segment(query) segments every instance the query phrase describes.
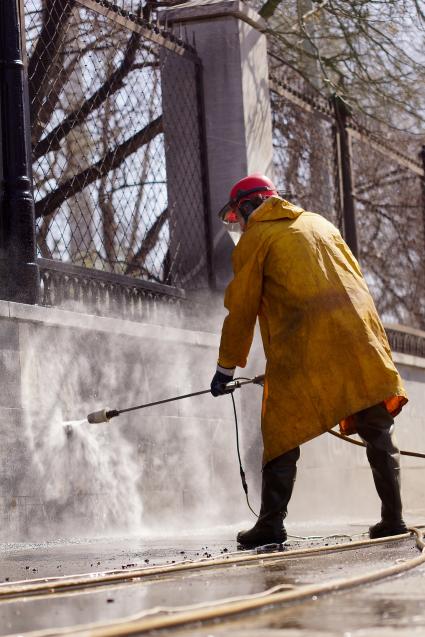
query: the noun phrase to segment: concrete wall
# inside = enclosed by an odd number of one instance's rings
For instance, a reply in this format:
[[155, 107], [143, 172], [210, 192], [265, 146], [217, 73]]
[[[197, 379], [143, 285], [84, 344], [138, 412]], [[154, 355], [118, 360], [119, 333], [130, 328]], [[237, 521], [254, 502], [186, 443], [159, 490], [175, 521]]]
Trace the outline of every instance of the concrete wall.
[[163, 531], [194, 525], [206, 526], [229, 516], [231, 510], [241, 517], [244, 510], [235, 458], [233, 417], [230, 398], [216, 400], [208, 395], [122, 416], [105, 425], [75, 427], [73, 438], [67, 439], [63, 427], [63, 421], [83, 419], [85, 414], [102, 407], [119, 408], [207, 388], [216, 363], [217, 336], [176, 327], [175, 315], [172, 328], [84, 315], [67, 311], [0, 302], [0, 361], [2, 368], [3, 390], [0, 397], [1, 474], [0, 495], [0, 532], [2, 541], [60, 535], [99, 534], [111, 531], [144, 533], [157, 527]]
[[[207, 395], [121, 416], [104, 425], [75, 425], [73, 438], [67, 439], [62, 422], [83, 419], [86, 413], [103, 407], [121, 408], [208, 387], [216, 359], [219, 334], [175, 327], [157, 311], [156, 324], [148, 325], [45, 308], [0, 302], [0, 361], [4, 386], [0, 398], [0, 537], [2, 541], [71, 535], [101, 535], [109, 532], [136, 533], [166, 532], [235, 523], [250, 519], [240, 485], [236, 454], [232, 405], [229, 397], [215, 399]], [[289, 524], [353, 521], [363, 525], [379, 518], [379, 506], [364, 452], [326, 434], [303, 446], [298, 479], [289, 513]], [[425, 360], [395, 354], [411, 400], [397, 420], [400, 446], [425, 452]], [[243, 454], [253, 504], [258, 510], [261, 456], [259, 425], [261, 390], [253, 386], [237, 392]], [[425, 460], [403, 459], [403, 485], [407, 515], [412, 522], [425, 514], [422, 487], [425, 476]], [[246, 371], [250, 376], [262, 372], [265, 363], [257, 342]]]

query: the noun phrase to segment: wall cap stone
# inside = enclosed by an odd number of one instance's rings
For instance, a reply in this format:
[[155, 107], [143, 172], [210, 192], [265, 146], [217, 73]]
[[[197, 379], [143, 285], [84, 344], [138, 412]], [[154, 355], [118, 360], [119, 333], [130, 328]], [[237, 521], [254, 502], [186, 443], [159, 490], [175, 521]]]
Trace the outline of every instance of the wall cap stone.
[[161, 12], [161, 20], [166, 20], [168, 24], [191, 22], [198, 22], [208, 20], [233, 17], [247, 23], [261, 32], [266, 31], [267, 26], [265, 20], [255, 11], [239, 0], [189, 0], [189, 2], [174, 7]]
[[425, 369], [425, 359], [418, 356], [411, 355], [398, 352], [392, 352], [393, 359], [396, 364], [398, 364]]
[[8, 301], [0, 300], [0, 317], [9, 318], [10, 314], [9, 303]]
[[[183, 343], [214, 348], [218, 348], [220, 335], [215, 333], [198, 331], [179, 327], [171, 327], [159, 321], [155, 323], [141, 323], [117, 318], [105, 317], [56, 308], [24, 304], [0, 300], [0, 318], [13, 319], [29, 322], [60, 327], [65, 327], [126, 335], [140, 338]], [[393, 357], [395, 362], [425, 368], [425, 358], [419, 355], [397, 349], [393, 348]], [[386, 330], [398, 333], [401, 338], [411, 336], [420, 341], [425, 340], [425, 331], [396, 324], [385, 324]]]
[[385, 328], [418, 336], [425, 339], [425, 331], [407, 326], [398, 324], [389, 324], [385, 323]]
[[129, 336], [153, 340], [176, 342], [183, 344], [217, 348], [219, 344], [219, 335], [214, 333], [197, 331], [178, 327], [171, 327], [165, 324], [157, 323], [142, 323], [117, 318], [105, 317], [49, 307], [23, 304], [14, 302], [0, 301], [0, 317], [49, 326], [74, 328]]

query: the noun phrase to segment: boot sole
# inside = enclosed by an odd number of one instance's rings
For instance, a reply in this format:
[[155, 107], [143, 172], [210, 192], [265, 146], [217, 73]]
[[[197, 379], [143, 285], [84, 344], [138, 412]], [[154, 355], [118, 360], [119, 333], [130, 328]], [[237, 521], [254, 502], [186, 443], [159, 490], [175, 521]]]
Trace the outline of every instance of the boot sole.
[[395, 529], [390, 531], [390, 530], [380, 533], [374, 534], [369, 532], [369, 538], [372, 539], [377, 539], [394, 536], [407, 533], [409, 532], [407, 528], [403, 529]]
[[272, 543], [258, 544], [260, 543], [247, 544], [237, 543], [237, 550], [253, 550], [255, 549], [257, 553], [265, 553], [280, 552], [284, 550], [287, 540], [280, 543]]

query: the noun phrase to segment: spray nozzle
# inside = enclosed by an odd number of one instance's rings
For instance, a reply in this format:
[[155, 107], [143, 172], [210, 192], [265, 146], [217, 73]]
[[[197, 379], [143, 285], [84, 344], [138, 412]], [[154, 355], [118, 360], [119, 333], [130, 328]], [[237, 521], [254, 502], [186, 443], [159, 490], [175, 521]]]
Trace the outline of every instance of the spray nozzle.
[[105, 409], [90, 413], [87, 417], [88, 422], [91, 424], [97, 424], [107, 422], [112, 418], [118, 416], [119, 412], [116, 410], [108, 410]]

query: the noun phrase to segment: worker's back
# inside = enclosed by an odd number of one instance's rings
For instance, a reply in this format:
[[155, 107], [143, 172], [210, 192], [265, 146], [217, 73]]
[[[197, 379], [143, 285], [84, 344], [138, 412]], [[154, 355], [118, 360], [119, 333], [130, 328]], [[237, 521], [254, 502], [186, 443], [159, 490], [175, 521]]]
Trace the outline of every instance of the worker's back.
[[[273, 196], [253, 214], [234, 254], [235, 272], [241, 282], [245, 269], [253, 287], [260, 285], [254, 278], [261, 277], [261, 292], [258, 313], [267, 362], [267, 380], [263, 410], [263, 427], [265, 447], [265, 462], [330, 428], [346, 417], [394, 395], [405, 395], [398, 372], [393, 364], [385, 332], [357, 262], [335, 227], [319, 215], [305, 211]], [[282, 422], [288, 421], [288, 430], [282, 435]], [[285, 404], [285, 416], [281, 414]]]

